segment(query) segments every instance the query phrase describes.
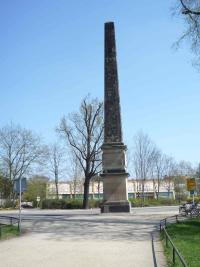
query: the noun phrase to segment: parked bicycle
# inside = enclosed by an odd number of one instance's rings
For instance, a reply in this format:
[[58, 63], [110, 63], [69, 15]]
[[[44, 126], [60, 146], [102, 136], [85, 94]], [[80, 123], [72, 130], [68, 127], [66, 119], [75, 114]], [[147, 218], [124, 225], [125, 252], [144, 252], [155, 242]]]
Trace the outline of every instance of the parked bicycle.
[[191, 216], [200, 216], [200, 205], [197, 203], [192, 204], [188, 203], [186, 203], [182, 205], [179, 208], [179, 213], [186, 216], [190, 215]]

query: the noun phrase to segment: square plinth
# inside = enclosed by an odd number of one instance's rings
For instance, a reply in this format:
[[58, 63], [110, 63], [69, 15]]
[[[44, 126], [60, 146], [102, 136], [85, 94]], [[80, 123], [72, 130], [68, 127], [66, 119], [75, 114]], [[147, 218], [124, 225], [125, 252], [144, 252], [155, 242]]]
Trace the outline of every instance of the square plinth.
[[103, 179], [103, 184], [104, 190], [103, 195], [105, 203], [106, 202], [112, 202], [119, 201], [117, 202], [124, 201], [128, 201], [127, 179], [128, 174], [126, 173], [110, 173], [108, 174], [104, 174], [102, 175]]
[[127, 178], [128, 174], [126, 173], [120, 174], [122, 173], [116, 173], [114, 174], [104, 174], [103, 176], [104, 190], [104, 202], [101, 208], [101, 212], [103, 213], [122, 212], [130, 212], [131, 209], [130, 204], [128, 200], [127, 183]]
[[107, 202], [102, 205], [101, 210], [102, 213], [116, 213], [114, 212], [118, 213], [122, 212], [124, 213], [128, 212], [128, 214], [131, 210], [131, 206], [129, 202], [130, 201], [115, 201], [111, 202]]

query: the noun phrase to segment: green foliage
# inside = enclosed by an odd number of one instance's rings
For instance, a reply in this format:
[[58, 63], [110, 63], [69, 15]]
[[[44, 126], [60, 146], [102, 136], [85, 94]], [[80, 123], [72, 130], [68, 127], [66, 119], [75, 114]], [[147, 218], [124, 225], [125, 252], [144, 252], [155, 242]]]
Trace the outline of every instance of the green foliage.
[[[184, 258], [189, 267], [199, 267], [200, 257], [200, 218], [196, 218], [198, 219], [193, 219], [183, 222], [176, 224], [172, 224], [167, 226], [167, 231], [169, 234], [172, 240], [179, 251]], [[169, 266], [183, 266], [179, 264], [178, 258], [176, 264], [172, 265], [171, 261], [172, 257], [172, 249], [170, 245], [170, 243], [167, 249], [165, 246], [165, 251], [169, 262]], [[164, 235], [161, 235], [161, 238], [163, 239]]]
[[36, 206], [37, 202], [36, 203], [37, 196], [39, 196], [41, 201], [45, 199], [46, 199], [46, 191], [48, 179], [47, 177], [39, 176], [34, 176], [28, 180], [27, 187], [27, 192], [24, 193], [23, 198], [24, 201], [28, 201], [33, 202], [34, 206]]
[[[83, 204], [83, 200], [75, 199], [47, 199], [42, 201], [41, 206], [42, 209], [82, 209]], [[100, 201], [98, 200], [89, 200], [89, 208], [96, 208], [100, 206]]]
[[[60, 200], [54, 199], [47, 199], [42, 201], [41, 206], [42, 209], [82, 209], [82, 201], [84, 200], [78, 199], [58, 199]], [[143, 199], [135, 199], [133, 198], [128, 200], [131, 202], [131, 207], [151, 206], [170, 205], [175, 205], [179, 203], [177, 201], [172, 199], [162, 198], [158, 200], [154, 199], [145, 199], [145, 202], [143, 202]], [[101, 205], [102, 201], [93, 199], [92, 199], [90, 200], [89, 201], [89, 208], [99, 208]]]
[[[200, 196], [195, 196], [194, 199], [194, 201], [200, 203]], [[187, 200], [188, 203], [192, 203], [193, 202], [193, 198], [192, 197], [188, 197]]]
[[0, 174], [0, 196], [5, 199], [9, 197], [12, 191], [12, 183], [9, 179], [4, 177], [4, 176]]
[[169, 205], [176, 205], [178, 204], [177, 200], [166, 198], [159, 198], [158, 200], [156, 199], [145, 199], [145, 201], [141, 198], [136, 198], [138, 199], [132, 198], [128, 200], [131, 202], [131, 206], [134, 207], [148, 206], [152, 206]]
[[92, 199], [90, 200], [89, 201], [89, 208], [99, 208], [102, 202], [103, 201], [99, 200]]
[[6, 201], [2, 206], [2, 208], [8, 209], [11, 208], [15, 208], [16, 207], [16, 203], [12, 203], [14, 202], [8, 199]]
[[42, 201], [41, 206], [42, 209], [81, 209], [82, 207], [82, 201], [74, 199], [70, 200], [58, 199], [47, 199]]

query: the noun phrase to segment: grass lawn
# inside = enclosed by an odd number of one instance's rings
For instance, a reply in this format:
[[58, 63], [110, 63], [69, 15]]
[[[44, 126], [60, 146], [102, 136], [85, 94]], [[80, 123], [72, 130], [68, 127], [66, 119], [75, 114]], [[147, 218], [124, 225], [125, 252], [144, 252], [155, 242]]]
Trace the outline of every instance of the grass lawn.
[[[2, 233], [0, 237], [0, 240], [9, 238], [14, 236], [18, 236], [19, 234], [18, 227], [13, 225], [10, 225], [2, 227], [1, 232]], [[1, 228], [1, 224], [0, 226]]]
[[[189, 267], [200, 267], [200, 218], [196, 219], [192, 219], [181, 223], [176, 224], [168, 225], [166, 229], [175, 245], [181, 254], [184, 258]], [[167, 249], [164, 243], [164, 245], [166, 254], [169, 261], [169, 266], [182, 266], [178, 261], [178, 257], [176, 257], [177, 261], [176, 265], [171, 264], [172, 260], [172, 250], [169, 240], [168, 242], [169, 246]], [[161, 236], [163, 239], [163, 234]], [[162, 241], [165, 242], [165, 240]]]

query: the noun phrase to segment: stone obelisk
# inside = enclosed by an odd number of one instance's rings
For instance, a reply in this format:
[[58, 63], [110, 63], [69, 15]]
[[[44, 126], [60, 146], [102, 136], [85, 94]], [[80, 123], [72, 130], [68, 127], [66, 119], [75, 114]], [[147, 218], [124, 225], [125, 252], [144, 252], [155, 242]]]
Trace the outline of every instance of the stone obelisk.
[[130, 204], [128, 200], [127, 183], [128, 174], [126, 170], [126, 159], [125, 155], [126, 147], [122, 140], [122, 128], [121, 121], [120, 100], [118, 82], [118, 78], [116, 54], [115, 35], [114, 22], [107, 22], [105, 25], [105, 67], [104, 102], [104, 142], [102, 146], [102, 168], [103, 170], [101, 176], [103, 177], [104, 199], [101, 211], [105, 213], [108, 212], [130, 212]]

